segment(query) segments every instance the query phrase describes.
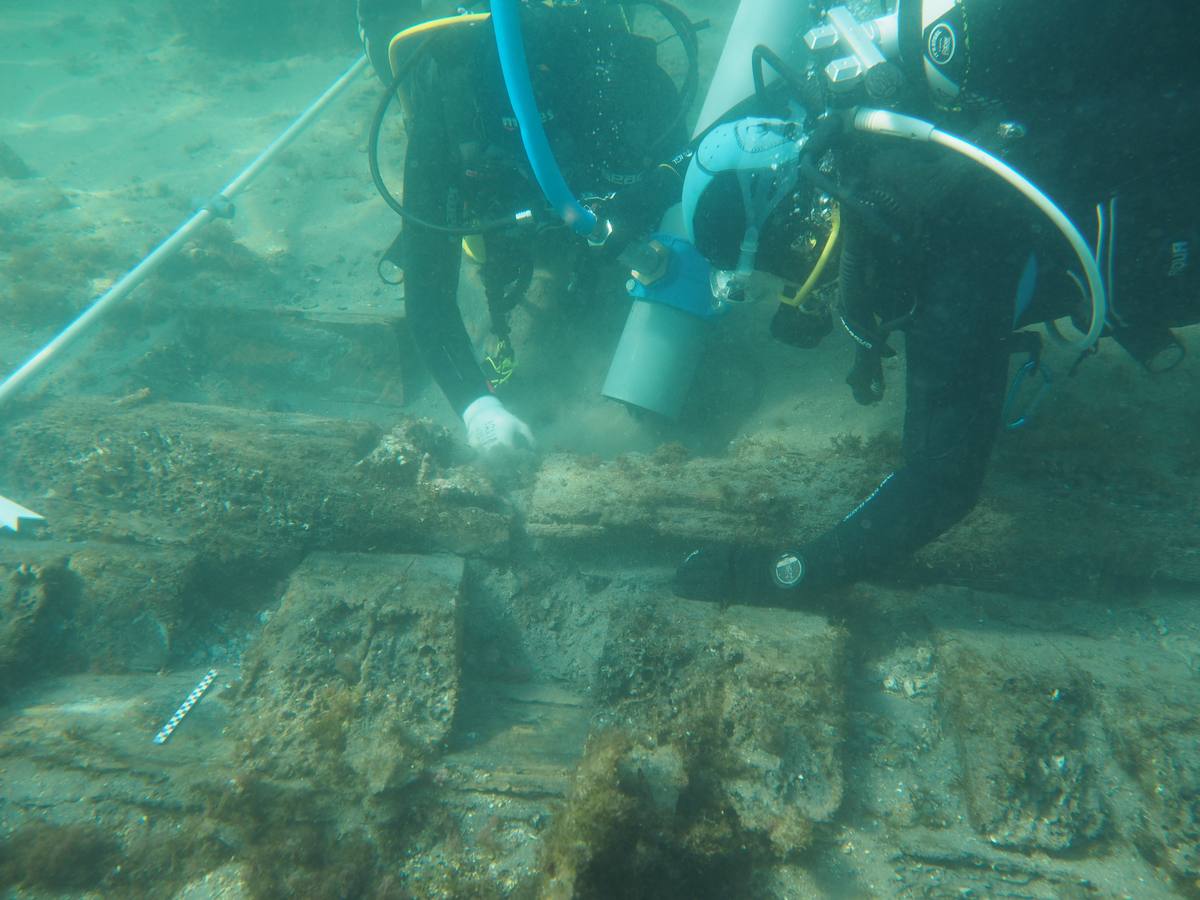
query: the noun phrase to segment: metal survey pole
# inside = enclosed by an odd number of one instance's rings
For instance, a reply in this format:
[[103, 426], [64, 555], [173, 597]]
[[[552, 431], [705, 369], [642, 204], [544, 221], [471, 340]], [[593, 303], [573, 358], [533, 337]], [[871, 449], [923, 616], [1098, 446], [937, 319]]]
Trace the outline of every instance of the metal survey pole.
[[5, 405], [30, 378], [117, 302], [129, 293], [170, 256], [193, 234], [215, 217], [226, 214], [231, 200], [240, 192], [345, 89], [368, 64], [364, 54], [238, 175], [138, 264], [95, 301], [58, 335], [0, 384], [0, 406]]

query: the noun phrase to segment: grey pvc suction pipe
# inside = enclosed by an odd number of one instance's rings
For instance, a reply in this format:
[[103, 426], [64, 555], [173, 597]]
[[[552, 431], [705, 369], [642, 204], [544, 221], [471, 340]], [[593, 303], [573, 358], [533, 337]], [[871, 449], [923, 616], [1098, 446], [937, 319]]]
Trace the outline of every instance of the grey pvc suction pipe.
[[326, 107], [350, 84], [368, 64], [365, 54], [348, 69], [244, 169], [201, 209], [194, 214], [138, 264], [95, 301], [68, 326], [25, 363], [0, 383], [0, 407], [4, 406], [26, 383], [83, 332], [137, 286], [186, 242], [189, 237], [219, 215], [221, 205], [226, 204], [249, 185], [264, 168], [323, 112]]

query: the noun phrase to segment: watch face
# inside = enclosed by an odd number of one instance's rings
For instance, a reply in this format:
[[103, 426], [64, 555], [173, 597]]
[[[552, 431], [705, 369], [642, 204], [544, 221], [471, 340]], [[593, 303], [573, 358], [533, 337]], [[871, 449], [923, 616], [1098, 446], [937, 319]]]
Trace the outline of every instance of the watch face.
[[798, 554], [791, 552], [786, 552], [776, 559], [773, 575], [775, 581], [779, 586], [787, 588], [793, 587], [801, 581], [804, 575], [804, 561]]

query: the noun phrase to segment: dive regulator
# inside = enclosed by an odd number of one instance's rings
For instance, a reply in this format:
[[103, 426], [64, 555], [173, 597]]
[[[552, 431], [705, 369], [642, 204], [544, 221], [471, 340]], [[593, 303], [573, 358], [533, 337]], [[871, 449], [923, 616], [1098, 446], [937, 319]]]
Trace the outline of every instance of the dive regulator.
[[842, 93], [863, 84], [873, 99], [884, 100], [897, 84], [895, 65], [912, 81], [926, 84], [936, 101], [942, 104], [952, 104], [960, 97], [968, 67], [969, 44], [965, 27], [965, 4], [960, 0], [898, 0], [896, 11], [881, 17], [865, 21], [858, 20], [847, 6], [834, 6], [826, 11], [823, 22], [809, 30], [804, 37], [805, 44], [813, 52], [831, 51], [841, 54], [826, 64], [823, 71], [832, 89]]

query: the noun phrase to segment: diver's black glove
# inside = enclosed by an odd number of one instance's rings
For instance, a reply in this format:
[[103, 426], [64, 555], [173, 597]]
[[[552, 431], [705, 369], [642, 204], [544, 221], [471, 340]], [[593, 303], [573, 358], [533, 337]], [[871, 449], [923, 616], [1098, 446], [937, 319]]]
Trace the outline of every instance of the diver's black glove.
[[804, 563], [800, 554], [793, 551], [780, 552], [734, 544], [717, 544], [700, 548], [689, 553], [677, 570], [674, 589], [676, 594], [685, 598], [725, 604], [736, 603], [777, 606], [789, 605], [794, 591], [804, 580]]
[[845, 381], [851, 388], [855, 401], [862, 405], [871, 405], [880, 401], [884, 394], [885, 384], [881, 361], [881, 355], [878, 351], [857, 347], [853, 366]]
[[607, 196], [584, 201], [600, 221], [607, 221], [612, 228], [608, 236], [599, 246], [599, 251], [606, 259], [617, 259], [629, 244], [653, 229], [666, 209], [677, 199], [681, 177], [667, 166], [657, 166], [638, 181], [620, 188]]
[[772, 319], [770, 331], [773, 338], [787, 344], [806, 349], [815, 348], [832, 330], [832, 318], [827, 306], [811, 311], [803, 307], [785, 303], [780, 303]]

